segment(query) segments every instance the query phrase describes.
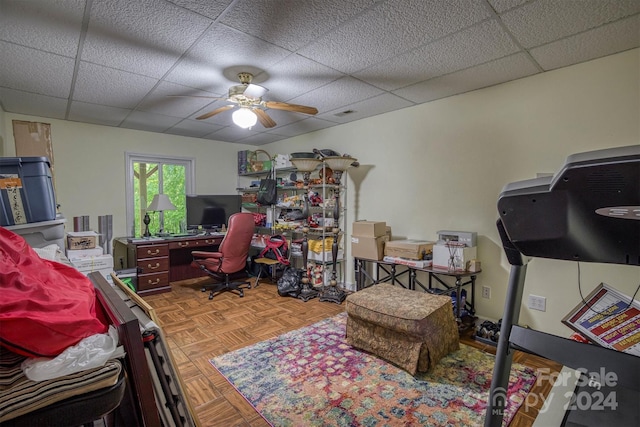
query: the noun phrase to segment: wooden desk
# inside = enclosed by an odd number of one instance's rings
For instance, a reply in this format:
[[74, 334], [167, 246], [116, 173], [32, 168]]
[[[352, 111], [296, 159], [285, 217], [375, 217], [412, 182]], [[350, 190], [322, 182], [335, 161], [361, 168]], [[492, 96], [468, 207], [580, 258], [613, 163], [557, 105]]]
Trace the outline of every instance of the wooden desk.
[[183, 237], [169, 237], [161, 239], [142, 239], [120, 238], [114, 239], [114, 254], [126, 247], [126, 265], [120, 265], [120, 260], [116, 259], [116, 267], [131, 268], [137, 268], [137, 283], [136, 292], [141, 295], [157, 294], [171, 291], [170, 282], [200, 277], [205, 275], [202, 270], [191, 267], [192, 257], [190, 253], [194, 250], [216, 251], [223, 238], [223, 234], [217, 235], [203, 235]]
[[[456, 317], [459, 321], [461, 317], [461, 291], [466, 285], [471, 285], [471, 297], [466, 299], [465, 306], [471, 314], [475, 314], [475, 283], [477, 275], [481, 270], [475, 272], [461, 271], [455, 271], [451, 272], [447, 270], [430, 268], [417, 268], [385, 261], [360, 258], [354, 258], [355, 265], [356, 291], [369, 286], [380, 283], [388, 283], [401, 286], [408, 289], [416, 290], [416, 284], [425, 291], [430, 293], [451, 295], [456, 291]], [[419, 271], [428, 273], [428, 282], [427, 287], [417, 279], [417, 275]], [[376, 273], [374, 278], [367, 269], [367, 264], [375, 264]], [[446, 276], [455, 278], [455, 285], [449, 285], [441, 277]], [[437, 282], [435, 287], [433, 281]], [[400, 269], [397, 267], [405, 267]]]

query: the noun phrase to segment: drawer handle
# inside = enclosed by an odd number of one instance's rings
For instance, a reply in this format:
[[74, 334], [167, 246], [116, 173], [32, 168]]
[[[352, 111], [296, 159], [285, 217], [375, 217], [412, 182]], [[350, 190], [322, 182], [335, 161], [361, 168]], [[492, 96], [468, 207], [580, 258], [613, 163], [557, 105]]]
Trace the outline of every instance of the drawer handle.
[[152, 252], [149, 248], [147, 251], [147, 254], [150, 255], [158, 255], [160, 252], [160, 250], [156, 248], [155, 251]]
[[148, 280], [148, 284], [151, 285], [156, 285], [160, 283], [160, 278], [158, 278], [156, 279], [152, 281], [153, 280]]
[[157, 269], [160, 267], [160, 263], [156, 263], [155, 266], [151, 264], [148, 264], [147, 268], [152, 270]]
[[186, 241], [188, 242], [178, 242], [178, 244], [180, 247], [184, 247], [189, 246], [190, 242]]
[[208, 244], [214, 244], [215, 241], [214, 240], [210, 240], [209, 239], [205, 240], [205, 243]]

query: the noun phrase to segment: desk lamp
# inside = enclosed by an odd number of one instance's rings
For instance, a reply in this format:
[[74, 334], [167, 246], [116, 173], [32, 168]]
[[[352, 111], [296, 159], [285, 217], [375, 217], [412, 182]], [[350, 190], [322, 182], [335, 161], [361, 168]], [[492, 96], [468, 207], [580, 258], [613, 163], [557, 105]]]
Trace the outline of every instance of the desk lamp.
[[[162, 213], [163, 211], [172, 210], [176, 210], [176, 208], [170, 200], [166, 194], [156, 194], [152, 201], [149, 205], [143, 221], [145, 225], [145, 230], [144, 237], [150, 237], [148, 226], [150, 222], [150, 219], [148, 213], [149, 211], [154, 212], [158, 212]], [[164, 219], [162, 215], [160, 215], [160, 227], [158, 233], [162, 231], [164, 227]]]

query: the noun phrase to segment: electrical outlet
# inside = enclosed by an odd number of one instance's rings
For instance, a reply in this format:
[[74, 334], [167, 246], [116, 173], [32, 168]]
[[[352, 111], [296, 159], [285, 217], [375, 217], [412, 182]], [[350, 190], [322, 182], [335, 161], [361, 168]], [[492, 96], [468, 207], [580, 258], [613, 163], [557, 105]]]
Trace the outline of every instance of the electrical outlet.
[[491, 297], [491, 288], [488, 286], [482, 286], [482, 298], [490, 299]]
[[546, 297], [538, 296], [530, 294], [528, 297], [528, 308], [535, 310], [546, 312]]

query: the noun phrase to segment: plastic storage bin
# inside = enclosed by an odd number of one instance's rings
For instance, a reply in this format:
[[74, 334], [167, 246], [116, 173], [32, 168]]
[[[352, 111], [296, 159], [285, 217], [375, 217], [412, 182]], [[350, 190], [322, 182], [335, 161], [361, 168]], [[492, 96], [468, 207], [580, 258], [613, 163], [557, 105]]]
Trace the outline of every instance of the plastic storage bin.
[[55, 220], [40, 222], [29, 224], [6, 226], [6, 228], [23, 237], [29, 246], [36, 248], [42, 248], [51, 244], [57, 244], [60, 249], [64, 250], [65, 244], [64, 235], [66, 218], [60, 218]]
[[49, 159], [45, 157], [9, 157], [0, 159], [0, 226], [56, 220], [56, 204]]

